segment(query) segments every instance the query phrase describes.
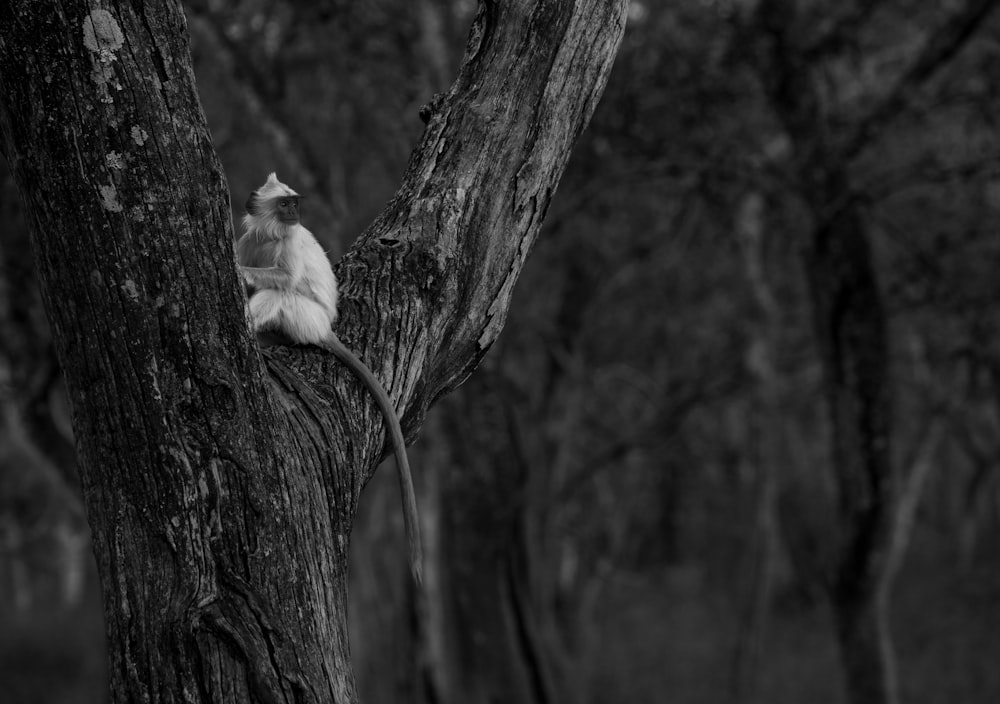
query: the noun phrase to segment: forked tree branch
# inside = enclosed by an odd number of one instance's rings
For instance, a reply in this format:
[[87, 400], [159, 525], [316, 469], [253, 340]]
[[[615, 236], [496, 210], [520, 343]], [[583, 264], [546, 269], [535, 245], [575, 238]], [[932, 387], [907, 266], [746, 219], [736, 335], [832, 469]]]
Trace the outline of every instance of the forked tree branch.
[[994, 0], [967, 0], [964, 8], [950, 16], [940, 27], [927, 37], [920, 52], [873, 109], [860, 120], [842, 150], [844, 157], [849, 160], [855, 156], [904, 111], [908, 108], [920, 91], [924, 83], [947, 65], [966, 45], [970, 38], [997, 5]]
[[[346, 631], [347, 544], [359, 496], [382, 453], [382, 423], [375, 406], [350, 375], [319, 350], [284, 348], [261, 355], [248, 328], [244, 294], [235, 263], [228, 190], [195, 89], [183, 14], [178, 1], [157, 3], [14, 0], [0, 5], [0, 149], [10, 165], [28, 216], [43, 295], [72, 404], [84, 494], [103, 586], [116, 701], [356, 701]], [[624, 29], [626, 0], [489, 0], [481, 3], [458, 80], [427, 117], [429, 123], [395, 198], [337, 266], [344, 299], [338, 333], [379, 376], [413, 434], [431, 402], [463, 381], [497, 338], [504, 324], [513, 291], [576, 138], [597, 104]]]

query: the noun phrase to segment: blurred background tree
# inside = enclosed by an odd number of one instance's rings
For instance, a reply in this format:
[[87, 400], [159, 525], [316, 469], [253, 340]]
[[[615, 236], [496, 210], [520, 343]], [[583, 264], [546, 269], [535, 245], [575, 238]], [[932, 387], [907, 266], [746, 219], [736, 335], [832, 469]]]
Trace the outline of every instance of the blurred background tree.
[[[520, 283], [506, 331], [474, 377], [434, 411], [414, 452], [429, 554], [430, 625], [426, 643], [415, 643], [393, 473], [381, 471], [367, 489], [352, 541], [352, 645], [363, 701], [770, 702], [990, 702], [1000, 697], [1000, 562], [996, 535], [1000, 522], [1000, 323], [995, 272], [1000, 266], [1000, 141], [997, 136], [1000, 17], [990, 2], [633, 0], [626, 37], [602, 103], [576, 150]], [[391, 198], [421, 128], [416, 112], [452, 79], [476, 3], [464, 0], [341, 2], [192, 0], [187, 6], [202, 97], [239, 214], [247, 193], [272, 169], [309, 196], [305, 220], [337, 256]], [[100, 619], [75, 480], [69, 423], [30, 267], [26, 231], [7, 171], [0, 190], [0, 374], [4, 410], [0, 457], [0, 679], [18, 701], [87, 702], [104, 700]]]

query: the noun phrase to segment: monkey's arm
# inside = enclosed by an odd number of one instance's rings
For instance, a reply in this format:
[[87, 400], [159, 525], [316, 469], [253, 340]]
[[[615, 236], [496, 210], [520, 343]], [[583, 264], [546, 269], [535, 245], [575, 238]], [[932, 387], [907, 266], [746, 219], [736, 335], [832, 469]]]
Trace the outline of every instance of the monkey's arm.
[[422, 551], [415, 493], [403, 435], [396, 412], [381, 384], [364, 363], [339, 340], [335, 333], [331, 332], [324, 340], [322, 346], [330, 351], [362, 381], [375, 399], [390, 433], [399, 479], [405, 527], [407, 537], [411, 572], [417, 585], [422, 583]]
[[250, 267], [241, 265], [240, 268], [243, 275], [248, 284], [257, 289], [274, 289], [285, 290], [294, 288], [294, 279], [291, 273], [285, 268], [277, 266], [269, 267]]

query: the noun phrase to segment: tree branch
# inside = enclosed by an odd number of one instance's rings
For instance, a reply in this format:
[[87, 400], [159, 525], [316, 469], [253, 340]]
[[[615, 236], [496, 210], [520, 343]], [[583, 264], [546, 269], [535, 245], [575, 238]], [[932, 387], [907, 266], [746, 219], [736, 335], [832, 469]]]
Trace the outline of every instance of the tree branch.
[[[220, 59], [235, 79], [242, 79], [239, 84], [244, 90], [238, 92], [260, 127], [268, 136], [296, 174], [296, 186], [307, 193], [321, 193], [329, 195], [330, 185], [326, 170], [319, 160], [314, 150], [302, 139], [299, 131], [288, 128], [293, 122], [286, 113], [269, 98], [265, 80], [256, 69], [254, 61], [237, 42], [233, 41], [226, 32], [223, 21], [204, 0], [189, 0], [186, 4], [193, 16], [195, 29], [211, 43], [215, 56]], [[334, 224], [330, 228], [333, 232], [341, 229], [335, 225], [342, 220], [342, 214], [335, 213], [326, 206], [326, 199], [320, 199], [318, 220]]]
[[934, 32], [926, 39], [921, 51], [907, 69], [903, 71], [893, 87], [886, 93], [881, 102], [859, 121], [853, 133], [846, 141], [842, 151], [847, 160], [853, 158], [910, 105], [924, 83], [934, 75], [958, 54], [972, 35], [996, 6], [995, 0], [967, 0], [965, 7], [952, 15]]
[[859, 0], [848, 4], [846, 8], [838, 5], [839, 12], [834, 17], [830, 18], [826, 15], [828, 8], [823, 8], [824, 17], [818, 18], [822, 23], [816, 39], [805, 47], [803, 53], [809, 60], [815, 60], [837, 51], [851, 41], [884, 3], [874, 0]]
[[[612, 56], [623, 29], [622, 7], [590, 0], [574, 3], [562, 1], [542, 3], [484, 3], [476, 19], [459, 78], [437, 105], [394, 200], [336, 267], [344, 289], [347, 338], [354, 341], [363, 328], [378, 346], [390, 345], [385, 354], [370, 355], [386, 364], [402, 357], [410, 362], [410, 373], [398, 376], [390, 396], [410, 388], [410, 405], [420, 416], [433, 399], [458, 385], [493, 344], [503, 325], [516, 279], [537, 234], [573, 142], [593, 110], [611, 64], [587, 65], [584, 56]], [[355, 309], [354, 299], [389, 301], [379, 312]], [[386, 259], [379, 272], [372, 269], [379, 252]], [[584, 91], [574, 94], [565, 87], [582, 83]], [[410, 321], [394, 317], [406, 310]]]
[[[19, 0], [0, 4], [0, 145], [25, 203], [47, 312], [71, 399], [84, 493], [104, 592], [116, 701], [131, 701], [166, 692], [190, 702], [252, 700], [249, 666], [263, 658], [279, 675], [270, 680], [275, 697], [305, 701], [356, 701], [346, 630], [347, 542], [360, 494], [382, 453], [383, 424], [374, 404], [344, 367], [317, 349], [279, 348], [261, 354], [247, 325], [246, 300], [235, 262], [228, 188], [197, 98], [181, 4], [107, 0], [99, 9], [82, 0]], [[624, 30], [626, 0], [491, 0], [480, 5], [459, 78], [435, 110], [396, 197], [338, 265], [343, 301], [338, 333], [379, 376], [412, 435], [430, 404], [466, 377], [501, 333], [519, 271], [525, 263], [574, 142], [595, 108]], [[240, 595], [235, 579], [250, 593], [273, 632], [264, 645], [240, 631], [196, 628], [207, 604], [229, 604]], [[243, 639], [234, 655], [233, 633]]]

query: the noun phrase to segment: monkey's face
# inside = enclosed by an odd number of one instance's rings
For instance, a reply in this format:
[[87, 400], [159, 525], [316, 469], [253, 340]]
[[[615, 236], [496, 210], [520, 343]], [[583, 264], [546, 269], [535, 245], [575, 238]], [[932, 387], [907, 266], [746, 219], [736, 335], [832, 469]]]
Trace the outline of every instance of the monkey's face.
[[299, 199], [296, 197], [280, 197], [275, 203], [275, 212], [278, 220], [284, 224], [289, 225], [294, 225], [299, 223]]

